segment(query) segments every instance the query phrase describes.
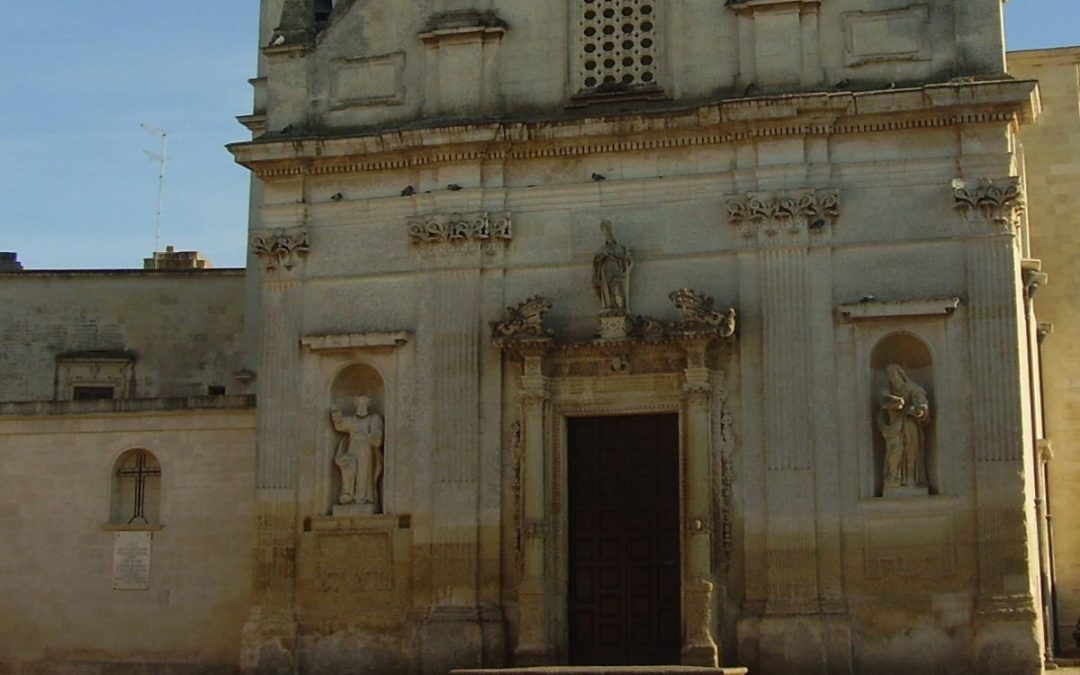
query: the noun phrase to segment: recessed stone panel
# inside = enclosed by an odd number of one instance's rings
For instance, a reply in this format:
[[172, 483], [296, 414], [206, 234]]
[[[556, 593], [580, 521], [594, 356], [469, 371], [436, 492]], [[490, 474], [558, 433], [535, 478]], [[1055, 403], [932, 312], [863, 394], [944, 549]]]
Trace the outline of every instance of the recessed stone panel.
[[333, 74], [331, 94], [334, 109], [343, 109], [352, 107], [401, 104], [404, 100], [403, 74], [406, 54], [400, 52], [381, 56], [352, 59], [342, 59]]
[[913, 5], [906, 8], [880, 12], [849, 12], [844, 15], [845, 49], [845, 65], [852, 66], [878, 62], [909, 60], [927, 60], [931, 58], [929, 9], [927, 5]]

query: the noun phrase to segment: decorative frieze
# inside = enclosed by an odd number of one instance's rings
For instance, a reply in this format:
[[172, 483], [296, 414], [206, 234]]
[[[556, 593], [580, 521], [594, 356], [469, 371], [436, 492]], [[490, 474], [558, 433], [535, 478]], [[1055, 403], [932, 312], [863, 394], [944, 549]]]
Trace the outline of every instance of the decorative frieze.
[[978, 220], [993, 225], [999, 232], [1012, 233], [1018, 226], [1026, 205], [1023, 190], [1018, 176], [995, 180], [985, 179], [974, 181], [959, 179], [953, 180], [952, 185], [956, 209], [968, 220]]
[[805, 189], [791, 192], [753, 192], [729, 198], [727, 204], [729, 222], [737, 227], [742, 237], [749, 240], [755, 238], [760, 242], [783, 241], [782, 234], [795, 237], [805, 233], [822, 234], [834, 224], [839, 215], [839, 192], [835, 189], [825, 189], [817, 190]]
[[417, 246], [439, 244], [460, 245], [470, 243], [486, 244], [496, 242], [509, 243], [513, 238], [511, 213], [505, 212], [492, 215], [485, 211], [471, 214], [435, 214], [411, 218], [407, 222], [407, 230], [413, 244]]
[[275, 270], [281, 268], [292, 270], [309, 251], [307, 227], [300, 227], [263, 231], [257, 231], [251, 234], [250, 241], [251, 252], [260, 258], [267, 270]]

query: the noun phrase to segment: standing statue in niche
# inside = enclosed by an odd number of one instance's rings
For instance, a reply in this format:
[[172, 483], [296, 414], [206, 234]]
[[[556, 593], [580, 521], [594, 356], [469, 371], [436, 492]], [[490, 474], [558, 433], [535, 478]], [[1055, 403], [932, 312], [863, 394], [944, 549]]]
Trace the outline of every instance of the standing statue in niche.
[[633, 265], [629, 250], [618, 244], [614, 236], [612, 222], [605, 220], [600, 224], [605, 237], [604, 249], [594, 257], [593, 268], [593, 286], [600, 300], [602, 309], [605, 313], [625, 314], [628, 309], [630, 271]]
[[340, 505], [356, 505], [368, 513], [377, 513], [380, 500], [379, 484], [383, 471], [383, 418], [371, 410], [371, 399], [365, 395], [354, 398], [356, 411], [354, 416], [346, 418], [339, 407], [331, 407], [331, 422], [336, 431], [346, 435], [340, 441], [335, 451], [334, 462], [340, 471], [341, 485], [338, 501]]
[[877, 423], [885, 442], [883, 479], [886, 488], [918, 488], [927, 486], [925, 428], [929, 420], [930, 410], [925, 390], [910, 379], [903, 367], [897, 364], [890, 364], [885, 369], [889, 385], [888, 389], [883, 393]]

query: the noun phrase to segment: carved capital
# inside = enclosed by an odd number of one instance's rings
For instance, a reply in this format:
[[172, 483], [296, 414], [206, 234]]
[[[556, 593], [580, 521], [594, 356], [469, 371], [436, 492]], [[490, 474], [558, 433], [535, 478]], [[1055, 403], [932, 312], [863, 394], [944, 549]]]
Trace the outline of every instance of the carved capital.
[[1019, 177], [1008, 177], [996, 180], [984, 179], [974, 181], [955, 179], [952, 183], [955, 207], [966, 219], [992, 225], [998, 232], [1013, 233], [1019, 225], [1021, 216], [1026, 208], [1025, 200]]
[[468, 214], [435, 214], [410, 218], [407, 222], [407, 230], [413, 244], [417, 246], [444, 245], [460, 246], [472, 243], [488, 246], [496, 242], [508, 243], [513, 239], [512, 220], [509, 211], [492, 215], [485, 211]]
[[308, 232], [306, 227], [282, 229], [257, 231], [251, 234], [250, 239], [251, 252], [260, 258], [267, 270], [276, 270], [280, 268], [291, 270], [309, 253]]
[[737, 227], [742, 237], [746, 240], [763, 244], [776, 243], [787, 243], [806, 234], [819, 236], [827, 232], [839, 217], [839, 191], [831, 188], [818, 190], [806, 189], [787, 192], [753, 192], [727, 198], [728, 221]]

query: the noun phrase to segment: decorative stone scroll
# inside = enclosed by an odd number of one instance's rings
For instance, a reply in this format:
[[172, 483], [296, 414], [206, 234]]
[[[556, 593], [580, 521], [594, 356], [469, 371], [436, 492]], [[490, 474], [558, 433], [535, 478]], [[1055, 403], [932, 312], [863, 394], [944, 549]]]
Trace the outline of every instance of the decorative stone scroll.
[[736, 313], [734, 308], [730, 308], [725, 312], [718, 311], [713, 309], [714, 302], [712, 298], [688, 288], [684, 288], [674, 291], [668, 297], [681, 314], [681, 320], [672, 326], [676, 330], [683, 332], [706, 330], [715, 330], [722, 337], [730, 337], [734, 334], [736, 326]]
[[996, 180], [983, 179], [976, 181], [961, 179], [953, 179], [952, 186], [955, 202], [955, 208], [969, 220], [980, 220], [994, 225], [1001, 233], [1013, 233], [1020, 224], [1020, 218], [1026, 207], [1025, 200], [1019, 177], [1009, 177]]
[[829, 188], [818, 190], [807, 189], [790, 192], [753, 192], [729, 198], [727, 204], [729, 222], [738, 227], [743, 239], [773, 240], [783, 233], [794, 236], [804, 233], [821, 234], [834, 224], [839, 215], [839, 190]]
[[307, 227], [302, 227], [253, 232], [250, 238], [251, 252], [259, 257], [263, 262], [267, 270], [275, 270], [281, 268], [292, 270], [309, 251]]
[[551, 331], [545, 328], [543, 324], [544, 315], [552, 308], [552, 303], [542, 296], [537, 295], [529, 298], [515, 306], [507, 307], [507, 317], [504, 321], [493, 323], [493, 334], [496, 344], [500, 345], [508, 340], [535, 339], [549, 338]]
[[513, 239], [511, 214], [507, 212], [498, 213], [493, 216], [486, 211], [472, 214], [436, 214], [412, 218], [407, 221], [408, 233], [414, 245], [481, 243], [485, 244], [499, 241], [507, 243]]

